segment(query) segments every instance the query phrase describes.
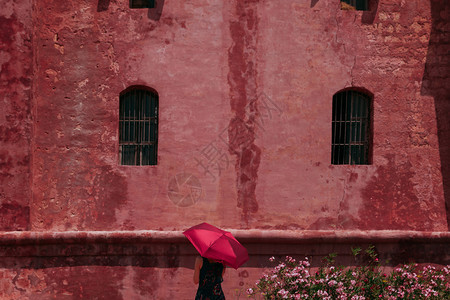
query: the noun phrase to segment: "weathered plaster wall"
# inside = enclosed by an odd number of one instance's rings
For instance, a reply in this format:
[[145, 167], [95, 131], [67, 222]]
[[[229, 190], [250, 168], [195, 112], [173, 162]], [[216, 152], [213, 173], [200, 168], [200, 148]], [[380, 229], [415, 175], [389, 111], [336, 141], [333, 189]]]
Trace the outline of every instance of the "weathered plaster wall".
[[29, 204], [31, 196], [31, 145], [32, 130], [31, 121], [32, 78], [32, 56], [33, 52], [32, 45], [32, 13], [30, 0], [16, 0], [12, 1], [0, 1], [0, 123], [0, 230], [26, 230], [30, 228], [29, 215]]
[[[371, 12], [340, 11], [338, 1], [157, 1], [158, 8], [130, 10], [126, 1], [60, 1], [40, 0], [35, 3], [36, 74], [35, 81], [35, 141], [33, 165], [33, 197], [31, 205], [31, 229], [38, 230], [183, 229], [204, 220], [227, 228], [330, 229], [380, 229], [447, 230], [434, 97], [421, 92], [427, 53], [433, 26], [430, 1], [375, 1]], [[136, 84], [151, 86], [158, 91], [160, 99], [158, 165], [143, 167], [118, 166], [118, 95], [124, 88]], [[348, 87], [363, 88], [373, 94], [373, 164], [366, 166], [334, 166], [330, 165], [331, 107], [333, 94]]]
[[446, 1], [433, 0], [431, 3], [431, 9], [432, 25], [431, 32], [427, 54], [425, 69], [422, 82], [421, 91], [422, 95], [432, 96], [434, 99], [438, 132], [440, 158], [441, 160], [441, 170], [443, 179], [444, 195], [446, 200], [447, 218], [448, 225], [450, 226], [450, 116], [450, 86], [449, 82], [450, 72], [450, 2]]

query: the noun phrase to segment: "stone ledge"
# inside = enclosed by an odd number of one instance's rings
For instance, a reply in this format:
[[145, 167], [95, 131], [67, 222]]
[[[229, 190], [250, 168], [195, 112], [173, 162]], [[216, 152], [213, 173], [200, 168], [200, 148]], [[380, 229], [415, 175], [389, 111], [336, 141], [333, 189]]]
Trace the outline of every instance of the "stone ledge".
[[[165, 267], [191, 267], [194, 256], [198, 255], [195, 249], [184, 236], [181, 231], [88, 231], [42, 232], [0, 232], [0, 265], [11, 267], [23, 260], [35, 266], [42, 267], [48, 265], [63, 266], [76, 264], [127, 265]], [[441, 264], [450, 264], [450, 232], [386, 231], [299, 231], [253, 230], [230, 230], [248, 250], [251, 259], [246, 265], [250, 267], [258, 267], [266, 265], [270, 256], [282, 257], [288, 255], [299, 257], [310, 257], [314, 265], [320, 265], [321, 259], [330, 253], [337, 253], [341, 263], [348, 265], [358, 263], [351, 254], [351, 248], [356, 246], [365, 248], [369, 245], [375, 245], [380, 258], [394, 265], [411, 261]]]
[[[322, 242], [348, 243], [349, 242], [356, 243], [360, 242], [364, 243], [374, 241], [380, 243], [413, 240], [417, 242], [429, 242], [450, 243], [450, 232], [394, 231], [396, 230], [370, 231], [336, 231], [308, 230], [304, 231], [262, 230], [253, 230], [229, 230], [237, 239], [243, 243], [264, 243], [277, 242], [299, 244], [304, 244]], [[96, 243], [116, 244], [127, 243], [189, 243], [181, 231], [164, 231], [143, 230], [139, 231], [70, 231], [60, 232], [24, 231], [0, 232], [0, 246], [15, 245], [30, 245]]]

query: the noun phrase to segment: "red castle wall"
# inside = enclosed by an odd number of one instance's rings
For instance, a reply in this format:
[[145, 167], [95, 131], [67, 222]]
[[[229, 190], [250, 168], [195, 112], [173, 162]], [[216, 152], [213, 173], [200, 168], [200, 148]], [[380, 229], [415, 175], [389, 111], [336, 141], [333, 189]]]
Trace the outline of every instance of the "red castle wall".
[[[38, 1], [35, 8], [34, 43], [36, 47], [34, 89], [33, 197], [30, 206], [31, 228], [37, 230], [63, 230], [182, 229], [203, 219], [231, 228], [352, 229], [390, 229], [443, 230], [447, 228], [439, 153], [434, 97], [420, 93], [431, 29], [430, 6], [428, 2], [380, 3], [374, 22], [364, 21], [364, 13], [343, 11], [332, 1], [319, 2], [314, 7], [290, 1], [261, 3], [257, 1], [165, 3], [160, 15], [154, 16], [147, 9], [130, 10], [123, 2], [112, 2], [101, 12], [94, 2], [70, 2]], [[136, 84], [152, 87], [160, 94], [158, 166], [149, 167], [118, 166], [118, 95], [124, 88]], [[373, 92], [373, 164], [366, 166], [334, 166], [330, 164], [330, 131], [331, 100], [334, 93], [353, 86]], [[183, 173], [194, 175], [201, 184], [201, 196], [193, 195], [194, 205], [179, 207], [167, 196], [170, 180]], [[207, 173], [198, 162], [204, 160], [206, 151], [217, 151], [222, 159], [220, 165], [211, 162]]]
[[[229, 229], [292, 230], [296, 235], [306, 230], [379, 230], [448, 231], [450, 179], [449, 33], [450, 6], [447, 0], [373, 1], [370, 11], [342, 11], [337, 0], [290, 1], [247, 0], [243, 1], [158, 1], [155, 9], [129, 9], [127, 0], [40, 1], [1, 1], [0, 22], [1, 111], [0, 119], [0, 230], [40, 232], [150, 230], [177, 232], [204, 221]], [[112, 299], [138, 299], [150, 295], [166, 295], [159, 286], [164, 282], [171, 286], [170, 293], [193, 294], [183, 286], [191, 277], [191, 250], [182, 250], [188, 246], [160, 247], [174, 253], [154, 261], [129, 251], [125, 260], [113, 259], [120, 253], [120, 240], [112, 252], [85, 249], [92, 256], [85, 261], [75, 260], [63, 245], [51, 250], [47, 261], [33, 251], [13, 259], [1, 258], [0, 281], [8, 296], [57, 295], [71, 299], [100, 297], [107, 289]], [[118, 164], [118, 108], [120, 92], [133, 85], [145, 85], [159, 93], [159, 138], [157, 166], [129, 167]], [[363, 89], [373, 96], [373, 137], [372, 164], [363, 166], [331, 165], [331, 108], [333, 94], [347, 88]], [[227, 291], [239, 290], [258, 276], [263, 258], [252, 261], [247, 270], [228, 275]], [[109, 279], [100, 286], [82, 280], [104, 276]], [[188, 254], [179, 261], [170, 260], [184, 251]], [[266, 252], [278, 251], [261, 242]], [[214, 161], [208, 162], [207, 155], [214, 155]]]
[[[34, 38], [35, 52], [34, 102], [33, 195], [30, 205], [31, 228], [35, 230], [65, 230], [182, 229], [203, 219], [228, 228], [328, 229], [405, 229], [433, 231], [447, 229], [434, 97], [421, 92], [432, 25], [429, 1], [379, 3], [375, 17], [366, 12], [341, 11], [336, 1], [320, 1], [311, 8], [309, 3], [261, 1], [164, 3], [163, 9], [128, 9], [126, 1], [111, 2], [100, 9], [96, 1], [70, 2], [38, 1], [35, 8]], [[158, 166], [132, 167], [118, 165], [118, 95], [123, 89], [136, 84], [152, 87], [160, 94]], [[373, 164], [365, 166], [331, 166], [331, 100], [334, 93], [349, 87], [363, 88], [373, 94]], [[170, 180], [185, 173], [197, 177], [202, 191], [199, 196], [183, 189], [196, 204], [182, 207], [174, 203], [168, 195]], [[208, 164], [205, 160], [207, 151], [220, 155], [221, 160]]]

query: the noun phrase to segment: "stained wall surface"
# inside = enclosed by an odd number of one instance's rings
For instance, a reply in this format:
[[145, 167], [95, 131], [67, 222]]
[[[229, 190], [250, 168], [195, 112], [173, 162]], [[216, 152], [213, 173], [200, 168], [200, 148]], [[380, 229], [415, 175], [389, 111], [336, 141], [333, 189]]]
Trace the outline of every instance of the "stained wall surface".
[[32, 83], [33, 77], [32, 70], [33, 58], [32, 35], [32, 13], [31, 0], [18, 0], [16, 1], [1, 1], [0, 18], [0, 230], [26, 230], [30, 228], [29, 207], [31, 196], [31, 151], [32, 129], [31, 117], [32, 101]]
[[[33, 177], [31, 212], [31, 228], [35, 230], [58, 230], [183, 229], [204, 220], [226, 228], [328, 229], [381, 229], [446, 230], [447, 226], [434, 96], [421, 92], [432, 26], [430, 1], [376, 1], [370, 12], [342, 11], [336, 1], [181, 1], [159, 1], [155, 9], [129, 9], [126, 1], [35, 1], [34, 14], [35, 62]], [[122, 166], [118, 163], [118, 104], [120, 92], [132, 85], [143, 85], [156, 89], [160, 98], [158, 165], [138, 167]], [[336, 92], [352, 86], [373, 95], [373, 144], [371, 164], [362, 166], [331, 166], [331, 99]]]

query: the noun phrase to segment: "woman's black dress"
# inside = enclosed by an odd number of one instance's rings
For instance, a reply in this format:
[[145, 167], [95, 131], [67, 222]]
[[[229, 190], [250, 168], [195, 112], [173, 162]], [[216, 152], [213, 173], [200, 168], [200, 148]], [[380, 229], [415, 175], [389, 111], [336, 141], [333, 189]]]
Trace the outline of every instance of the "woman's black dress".
[[195, 300], [224, 300], [225, 298], [224, 294], [221, 287], [222, 278], [222, 274], [224, 266], [220, 263], [211, 263], [208, 259], [203, 257], [203, 264], [200, 270], [199, 279], [199, 286], [196, 295]]

